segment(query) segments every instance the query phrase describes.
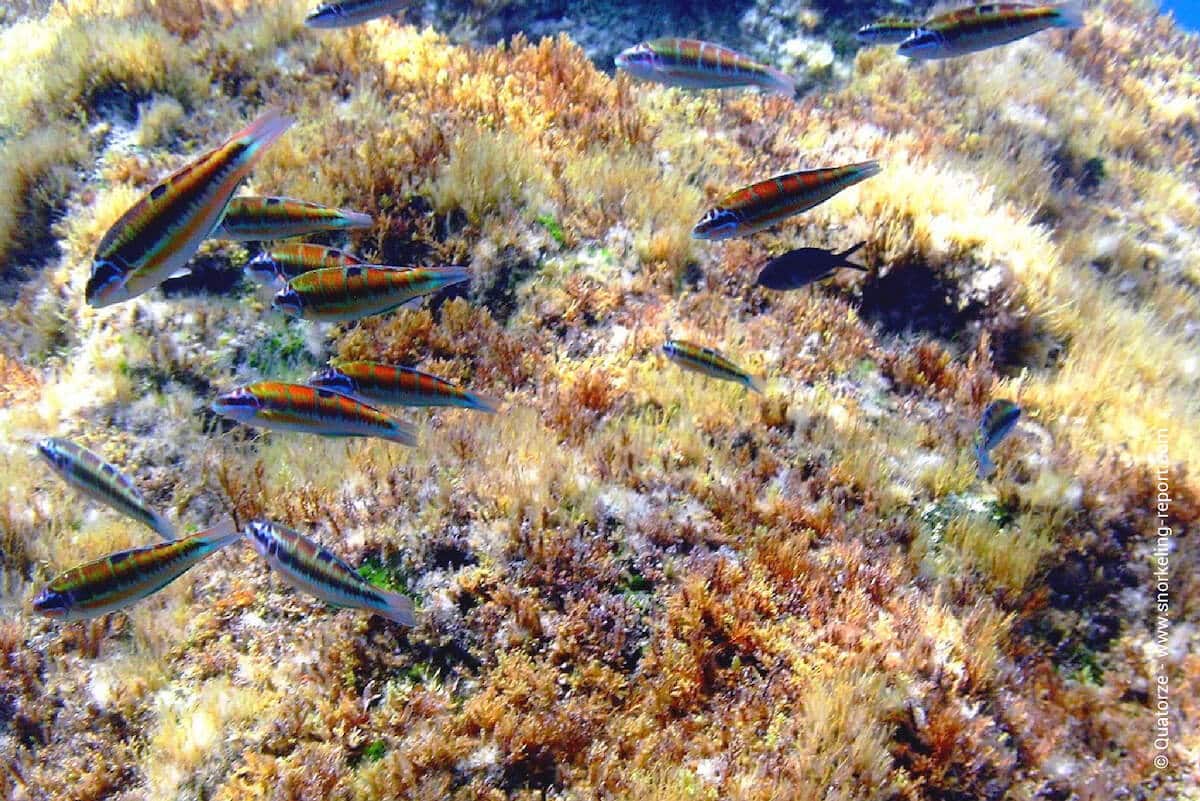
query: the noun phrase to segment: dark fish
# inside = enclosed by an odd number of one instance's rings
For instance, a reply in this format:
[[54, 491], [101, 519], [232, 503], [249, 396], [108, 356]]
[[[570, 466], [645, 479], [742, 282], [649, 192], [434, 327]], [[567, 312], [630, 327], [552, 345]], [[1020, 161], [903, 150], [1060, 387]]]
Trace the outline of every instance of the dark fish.
[[781, 291], [799, 289], [809, 284], [823, 280], [831, 276], [838, 268], [850, 268], [866, 272], [867, 268], [847, 260], [849, 256], [864, 246], [867, 242], [863, 241], [840, 253], [818, 248], [803, 248], [791, 251], [772, 259], [764, 266], [757, 279], [758, 285], [771, 289]]

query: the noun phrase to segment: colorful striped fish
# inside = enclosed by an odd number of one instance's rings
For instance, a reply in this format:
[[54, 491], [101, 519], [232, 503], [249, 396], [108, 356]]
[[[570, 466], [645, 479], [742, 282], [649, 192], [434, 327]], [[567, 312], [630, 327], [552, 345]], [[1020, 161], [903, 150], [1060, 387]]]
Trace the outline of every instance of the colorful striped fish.
[[990, 403], [983, 413], [975, 441], [975, 451], [979, 464], [977, 474], [979, 478], [984, 479], [994, 474], [996, 467], [989, 454], [1014, 429], [1022, 410], [1010, 400], [999, 399]]
[[707, 212], [694, 228], [692, 234], [695, 239], [718, 240], [748, 235], [772, 226], [792, 215], [812, 208], [847, 188], [877, 174], [881, 169], [875, 160], [837, 167], [816, 169], [782, 174], [735, 191], [723, 199], [717, 207]]
[[64, 621], [86, 619], [126, 607], [162, 589], [207, 556], [242, 537], [231, 520], [191, 536], [156, 545], [118, 552], [64, 572], [48, 584], [33, 602], [33, 609], [42, 615]]
[[373, 315], [387, 313], [416, 298], [469, 279], [467, 268], [456, 266], [403, 269], [365, 265], [356, 265], [342, 268], [321, 269], [305, 273], [291, 280], [273, 299], [273, 307], [293, 317], [329, 322], [354, 320]]
[[63, 480], [86, 495], [148, 526], [168, 541], [176, 538], [175, 527], [159, 513], [149, 509], [140, 491], [127, 476], [93, 452], [67, 440], [58, 438], [44, 438], [37, 443], [38, 452]]
[[915, 19], [895, 16], [885, 16], [872, 23], [859, 28], [856, 34], [857, 41], [865, 45], [884, 45], [899, 44], [911, 35], [920, 25], [920, 21]]
[[248, 424], [269, 429], [309, 433], [333, 437], [377, 437], [408, 446], [416, 445], [415, 431], [410, 425], [360, 401], [326, 389], [269, 381], [263, 381], [240, 388], [219, 397], [211, 406], [217, 414]]
[[1081, 0], [1072, 0], [1060, 5], [1036, 5], [1020, 3], [994, 3], [977, 5], [935, 16], [920, 25], [898, 48], [899, 53], [910, 58], [927, 60], [947, 58], [969, 54], [1013, 42], [1048, 28], [1079, 28], [1084, 24]]
[[282, 197], [241, 196], [232, 198], [219, 225], [213, 231], [209, 238], [237, 241], [268, 241], [295, 237], [330, 231], [369, 228], [373, 225], [372, 217], [364, 213], [328, 207], [310, 202]]
[[298, 532], [266, 520], [257, 520], [248, 524], [245, 534], [250, 543], [287, 582], [297, 589], [335, 606], [354, 608], [376, 613], [401, 625], [411, 627], [416, 625], [412, 600], [402, 594], [385, 591], [369, 583], [350, 566], [332, 552]]
[[467, 391], [438, 377], [407, 367], [364, 361], [340, 363], [314, 373], [307, 383], [311, 386], [325, 388], [372, 403], [406, 406], [446, 406], [473, 409], [491, 413], [496, 413], [497, 402], [484, 396]]
[[305, 18], [305, 25], [310, 28], [327, 29], [354, 26], [384, 16], [400, 12], [411, 5], [411, 0], [346, 0], [342, 2], [324, 3]]
[[160, 182], [113, 225], [101, 241], [85, 292], [86, 302], [95, 307], [102, 307], [133, 298], [157, 286], [188, 262], [219, 222], [233, 193], [265, 151], [293, 122], [275, 111], [269, 111], [221, 146], [201, 156]]
[[685, 368], [716, 378], [740, 383], [749, 389], [760, 394], [765, 393], [762, 380], [747, 373], [713, 349], [677, 340], [669, 340], [662, 347], [664, 354], [672, 361]]
[[748, 86], [756, 86], [791, 98], [795, 93], [795, 82], [791, 77], [774, 68], [755, 62], [747, 56], [720, 45], [697, 40], [678, 38], [660, 38], [626, 49], [615, 58], [616, 65], [636, 77], [670, 86], [697, 89], [715, 89]]
[[299, 275], [312, 270], [348, 266], [362, 263], [358, 258], [344, 251], [311, 243], [291, 243], [271, 248], [256, 255], [246, 264], [244, 269], [247, 276], [258, 283], [269, 286], [284, 283]]

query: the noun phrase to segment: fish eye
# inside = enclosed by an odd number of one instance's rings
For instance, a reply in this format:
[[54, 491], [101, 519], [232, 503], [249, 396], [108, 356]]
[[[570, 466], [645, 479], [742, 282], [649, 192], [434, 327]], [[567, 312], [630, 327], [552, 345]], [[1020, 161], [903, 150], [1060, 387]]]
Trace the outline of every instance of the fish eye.
[[617, 65], [622, 67], [634, 65], [641, 65], [649, 63], [652, 59], [653, 55], [653, 51], [644, 44], [640, 44], [622, 51], [615, 59]]
[[123, 273], [113, 262], [101, 259], [95, 263], [85, 289], [85, 298], [90, 302], [97, 300], [104, 300], [123, 283]]
[[46, 587], [33, 601], [33, 609], [40, 614], [51, 617], [64, 617], [68, 612], [70, 605], [70, 597], [66, 594]]
[[218, 397], [213, 404], [214, 411], [225, 415], [257, 411], [261, 405], [259, 399], [246, 389], [239, 389]]
[[298, 292], [294, 289], [290, 287], [286, 287], [278, 292], [274, 297], [272, 304], [274, 308], [285, 312], [298, 311], [302, 306], [301, 300]]
[[53, 464], [61, 466], [64, 460], [63, 455], [55, 446], [54, 441], [48, 437], [37, 442], [36, 446], [41, 455]]
[[729, 235], [735, 232], [738, 224], [737, 214], [725, 209], [714, 209], [706, 213], [693, 229], [693, 237], [701, 239], [714, 239]]
[[307, 382], [313, 386], [331, 389], [348, 394], [353, 392], [355, 388], [353, 380], [348, 376], [336, 368], [328, 367], [314, 373]]

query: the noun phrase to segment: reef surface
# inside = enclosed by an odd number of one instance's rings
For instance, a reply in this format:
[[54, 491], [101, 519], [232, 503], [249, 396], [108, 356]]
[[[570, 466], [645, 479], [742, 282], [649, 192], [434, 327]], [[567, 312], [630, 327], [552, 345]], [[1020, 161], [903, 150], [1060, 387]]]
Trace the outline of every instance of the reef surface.
[[[740, 12], [727, 39], [808, 80], [796, 101], [752, 92], [698, 93], [650, 86], [610, 70], [625, 33], [509, 37], [527, 11], [519, 3], [428, 6], [388, 19], [341, 31], [308, 31], [298, 0], [78, 0], [51, 5], [8, 3], [0, 19], [0, 571], [0, 797], [15, 799], [1034, 799], [1196, 798], [1200, 778], [1197, 458], [1200, 445], [1200, 44], [1145, 2], [1110, 0], [1090, 5], [1082, 31], [1048, 33], [951, 63], [910, 65], [888, 48], [854, 49], [845, 38], [872, 10], [764, 3]], [[474, 279], [424, 307], [346, 325], [286, 320], [241, 273], [254, 248], [210, 241], [186, 276], [118, 307], [91, 309], [83, 293], [99, 238], [156, 181], [270, 105], [299, 121], [266, 155], [245, 188], [371, 212], [373, 229], [324, 239], [386, 264], [469, 263]], [[269, 517], [311, 534], [378, 583], [414, 596], [415, 629], [314, 601], [286, 587], [249, 548], [228, 547], [140, 605], [92, 623], [61, 624], [32, 614], [30, 600], [47, 579], [75, 564], [154, 540], [154, 534], [69, 491], [34, 456], [34, 439], [65, 435], [122, 465], [156, 506], [194, 530], [227, 515]], [[208, 409], [216, 393], [260, 378], [301, 379], [333, 356], [414, 364], [505, 402], [494, 417], [452, 410], [403, 414], [420, 428], [419, 448], [263, 433], [219, 421]], [[779, 171], [878, 158], [883, 173], [760, 236], [720, 244], [691, 240], [691, 225], [725, 192]], [[754, 286], [767, 258], [800, 245], [843, 249], [866, 238], [856, 258], [871, 270], [784, 295]], [[711, 344], [767, 379], [766, 395], [679, 371], [658, 352], [668, 336]], [[1023, 422], [995, 453], [1000, 472], [980, 482], [970, 446], [983, 408], [996, 396], [1020, 402]], [[719, 39], [732, 17], [717, 4], [685, 21], [691, 32]], [[1158, 557], [1169, 560], [1168, 625], [1158, 628]], [[1158, 518], [1161, 481], [1171, 499]]]

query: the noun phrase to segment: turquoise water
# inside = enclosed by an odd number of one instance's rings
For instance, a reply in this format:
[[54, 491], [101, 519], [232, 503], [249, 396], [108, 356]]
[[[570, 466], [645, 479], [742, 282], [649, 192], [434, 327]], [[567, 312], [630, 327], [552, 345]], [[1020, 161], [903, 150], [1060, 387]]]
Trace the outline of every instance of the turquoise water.
[[1200, 3], [1195, 0], [1174, 0], [1162, 3], [1163, 10], [1173, 12], [1177, 20], [1183, 25], [1195, 30], [1200, 28]]

